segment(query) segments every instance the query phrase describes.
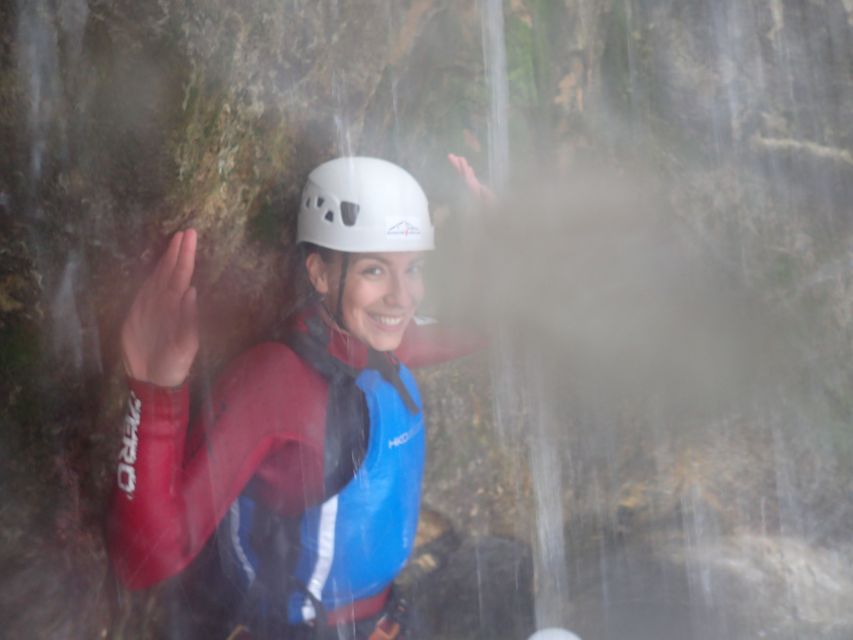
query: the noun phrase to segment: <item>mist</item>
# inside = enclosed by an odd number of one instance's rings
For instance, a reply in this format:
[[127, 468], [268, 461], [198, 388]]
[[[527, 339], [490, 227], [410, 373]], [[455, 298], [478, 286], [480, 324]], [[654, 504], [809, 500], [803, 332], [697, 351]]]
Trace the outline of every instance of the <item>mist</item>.
[[[301, 189], [309, 170], [332, 157], [355, 154], [390, 159], [413, 174], [427, 193], [438, 245], [428, 264], [425, 314], [478, 334], [487, 346], [466, 359], [418, 372], [429, 427], [422, 525], [454, 534], [441, 569], [419, 579], [417, 608], [429, 638], [524, 638], [546, 626], [570, 629], [582, 638], [849, 638], [853, 629], [853, 398], [853, 269], [853, 80], [853, 10], [849, 1], [628, 0], [376, 2], [19, 0], [0, 7], [0, 422], [0, 617], [4, 635], [47, 638], [179, 638], [190, 621], [176, 581], [135, 593], [119, 585], [107, 558], [103, 535], [127, 397], [118, 333], [134, 295], [176, 231], [192, 227], [200, 233], [196, 273], [203, 344], [189, 380], [195, 398], [203, 398], [231, 359], [258, 341], [280, 340], [286, 320], [305, 300], [303, 270], [294, 238]], [[467, 158], [486, 190], [474, 193], [446, 159], [450, 152]]]

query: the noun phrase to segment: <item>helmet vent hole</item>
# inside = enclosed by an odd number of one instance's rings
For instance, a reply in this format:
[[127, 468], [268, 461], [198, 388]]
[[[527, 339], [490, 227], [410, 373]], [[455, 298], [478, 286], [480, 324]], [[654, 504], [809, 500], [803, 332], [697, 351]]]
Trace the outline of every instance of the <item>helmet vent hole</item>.
[[352, 226], [356, 223], [360, 209], [359, 205], [351, 202], [341, 202], [340, 208], [343, 221], [346, 226]]
[[316, 206], [319, 208], [323, 206], [324, 202], [324, 198], [320, 197], [318, 197]]
[[305, 207], [310, 207], [311, 205], [311, 199], [310, 197], [306, 199], [305, 203]]
[[333, 222], [334, 220], [334, 216], [333, 212], [330, 210], [328, 211], [327, 211], [324, 217], [325, 220], [329, 222]]

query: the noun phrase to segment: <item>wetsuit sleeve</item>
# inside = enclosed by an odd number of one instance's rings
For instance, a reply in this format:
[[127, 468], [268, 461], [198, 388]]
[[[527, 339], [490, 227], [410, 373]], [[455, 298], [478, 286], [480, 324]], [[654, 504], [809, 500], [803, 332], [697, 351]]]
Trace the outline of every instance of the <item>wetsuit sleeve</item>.
[[108, 527], [108, 545], [118, 576], [130, 587], [147, 586], [174, 572], [171, 568], [179, 563], [181, 552], [187, 545], [186, 528], [182, 516], [181, 465], [188, 417], [189, 397], [186, 385], [174, 390], [131, 380], [127, 414], [125, 419]]
[[431, 366], [459, 358], [472, 353], [485, 347], [486, 341], [483, 336], [472, 330], [443, 326], [435, 322], [423, 323], [412, 322], [406, 330], [400, 345], [394, 352], [397, 358], [409, 368], [415, 368]]
[[[298, 446], [309, 454], [300, 457], [309, 470], [298, 478], [322, 478], [322, 444], [314, 433], [322, 437], [326, 388], [316, 375], [282, 344], [261, 345], [241, 356], [218, 382], [188, 443], [187, 434], [189, 396], [186, 388], [171, 390], [132, 381], [107, 530], [109, 554], [120, 580], [129, 588], [145, 588], [180, 572], [198, 554], [226, 512], [267, 457], [288, 447]], [[305, 487], [293, 487], [299, 493], [307, 491]]]

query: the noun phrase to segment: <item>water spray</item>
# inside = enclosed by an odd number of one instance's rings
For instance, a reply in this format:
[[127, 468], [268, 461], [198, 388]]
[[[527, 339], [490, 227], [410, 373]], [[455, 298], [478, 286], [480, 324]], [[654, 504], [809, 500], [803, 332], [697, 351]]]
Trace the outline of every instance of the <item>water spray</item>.
[[547, 628], [536, 631], [528, 640], [581, 640], [579, 636], [570, 631], [559, 628]]

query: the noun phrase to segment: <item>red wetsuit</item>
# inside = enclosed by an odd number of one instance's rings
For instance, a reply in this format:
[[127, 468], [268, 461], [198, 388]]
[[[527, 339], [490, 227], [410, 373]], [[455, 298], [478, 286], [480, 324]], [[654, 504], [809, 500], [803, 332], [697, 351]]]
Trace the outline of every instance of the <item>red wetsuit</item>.
[[[328, 383], [284, 343], [263, 343], [245, 352], [228, 367], [215, 386], [210, 399], [187, 434], [189, 398], [187, 385], [171, 390], [131, 380], [130, 410], [126, 423], [108, 527], [108, 550], [119, 579], [129, 588], [146, 588], [182, 571], [202, 549], [231, 505], [252, 479], [252, 491], [273, 513], [294, 517], [324, 497], [324, 447]], [[394, 355], [410, 369], [439, 363], [467, 354], [479, 346], [478, 338], [432, 325], [411, 324]], [[368, 351], [364, 344], [337, 329], [330, 329], [329, 353], [359, 370], [366, 366]], [[305, 331], [308, 311], [295, 318], [292, 330]]]

